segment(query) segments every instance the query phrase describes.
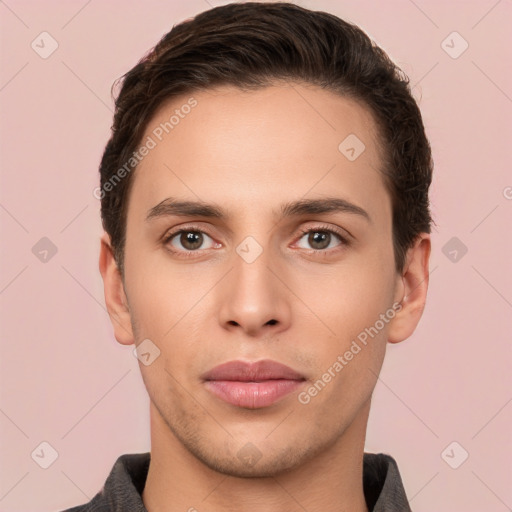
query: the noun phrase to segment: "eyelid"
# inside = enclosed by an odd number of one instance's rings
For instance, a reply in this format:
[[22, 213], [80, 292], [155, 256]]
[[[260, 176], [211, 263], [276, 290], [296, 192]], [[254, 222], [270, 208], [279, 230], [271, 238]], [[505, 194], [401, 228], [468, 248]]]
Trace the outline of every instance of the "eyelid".
[[[300, 236], [295, 243], [302, 239], [306, 234], [313, 232], [327, 232], [334, 235], [339, 238], [340, 242], [340, 246], [349, 246], [351, 242], [352, 235], [345, 230], [339, 228], [326, 225], [317, 225], [319, 224], [309, 227], [301, 228]], [[310, 251], [328, 253], [337, 249], [335, 248], [328, 249], [309, 249]]]
[[[184, 232], [197, 232], [203, 234], [205, 234], [215, 241], [213, 236], [208, 230], [201, 226], [192, 224], [193, 225], [184, 225], [186, 226], [181, 225], [175, 229], [172, 229], [166, 232], [165, 233], [162, 238], [162, 243], [167, 244], [176, 236]], [[186, 251], [189, 252], [199, 252], [197, 251]]]
[[[339, 246], [328, 249], [303, 249], [311, 252], [322, 253], [328, 253], [336, 251], [340, 247], [345, 247], [351, 244], [350, 239], [352, 235], [345, 230], [331, 226], [325, 225], [317, 224], [309, 227], [304, 227], [300, 228], [299, 236], [294, 243], [294, 245], [307, 234], [314, 232], [327, 232], [333, 234], [339, 238], [340, 242]], [[205, 228], [196, 224], [189, 225], [181, 225], [175, 229], [166, 232], [162, 238], [163, 245], [169, 245], [172, 239], [183, 232], [197, 232], [205, 234], [211, 238], [216, 245], [220, 242], [216, 242], [213, 235]], [[184, 250], [170, 249], [169, 250], [174, 253], [179, 253], [189, 255], [206, 251], [211, 249]]]

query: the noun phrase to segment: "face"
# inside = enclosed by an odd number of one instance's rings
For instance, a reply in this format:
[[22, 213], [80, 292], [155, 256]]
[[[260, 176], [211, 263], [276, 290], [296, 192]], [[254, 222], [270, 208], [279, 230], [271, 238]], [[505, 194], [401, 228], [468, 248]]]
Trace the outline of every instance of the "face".
[[[209, 467], [228, 474], [242, 476], [269, 476], [294, 468], [339, 442], [351, 426], [365, 415], [384, 356], [386, 343], [403, 291], [394, 265], [391, 202], [381, 177], [377, 130], [370, 114], [361, 104], [318, 88], [284, 84], [246, 93], [230, 86], [191, 94], [162, 106], [147, 127], [143, 143], [151, 137], [155, 143], [137, 169], [129, 201], [126, 237], [124, 286], [135, 344], [150, 339], [151, 354], [155, 346], [161, 353], [150, 365], [139, 364], [155, 412], [168, 434]], [[167, 135], [160, 127], [175, 113], [179, 118]]]

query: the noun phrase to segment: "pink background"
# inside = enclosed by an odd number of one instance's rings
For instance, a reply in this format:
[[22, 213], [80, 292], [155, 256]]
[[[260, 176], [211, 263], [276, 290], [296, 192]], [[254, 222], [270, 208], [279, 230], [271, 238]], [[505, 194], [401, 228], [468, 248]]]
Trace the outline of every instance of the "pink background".
[[[102, 284], [97, 262], [101, 229], [98, 200], [91, 193], [98, 183], [98, 164], [112, 121], [110, 84], [127, 70], [175, 24], [211, 6], [228, 3], [216, 0], [129, 2], [43, 1], [0, 2], [2, 51], [0, 84], [2, 189], [0, 216], [2, 232], [1, 302], [0, 511], [56, 511], [87, 501], [98, 491], [119, 454], [150, 451], [148, 400], [132, 349], [116, 343], [104, 304]], [[452, 1], [401, 0], [392, 2], [305, 0], [298, 5], [328, 11], [361, 25], [411, 77], [433, 148], [436, 167], [431, 197], [435, 221], [429, 297], [424, 316], [415, 334], [405, 343], [390, 347], [375, 391], [365, 451], [390, 453], [396, 458], [414, 512], [500, 512], [512, 508], [511, 349], [512, 278], [510, 136], [512, 107], [511, 36], [512, 3], [508, 0]], [[42, 31], [48, 31], [60, 46], [48, 59], [42, 59], [30, 46]], [[58, 452], [58, 458], [47, 470], [40, 467], [30, 455], [45, 440]], [[470, 456], [458, 469], [451, 469], [441, 454], [455, 440]], [[455, 30], [470, 44], [456, 60], [446, 53], [441, 43]], [[48, 237], [59, 250], [44, 264], [31, 251], [42, 237]], [[469, 250], [455, 263], [442, 253], [444, 245], [456, 236]], [[452, 52], [461, 49], [462, 40], [455, 39]], [[451, 460], [460, 458], [461, 448], [455, 449]]]

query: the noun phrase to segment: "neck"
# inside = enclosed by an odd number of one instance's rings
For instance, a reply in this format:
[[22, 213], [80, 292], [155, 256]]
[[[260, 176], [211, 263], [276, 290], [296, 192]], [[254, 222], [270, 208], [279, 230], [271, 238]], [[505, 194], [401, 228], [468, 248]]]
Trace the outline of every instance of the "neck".
[[300, 466], [285, 473], [263, 478], [241, 478], [222, 474], [209, 468], [188, 451], [172, 433], [152, 403], [150, 407], [151, 429], [151, 461], [142, 498], [148, 512], [190, 512], [225, 511], [250, 512], [264, 510], [268, 512], [318, 512], [339, 512], [343, 510], [354, 512], [368, 512], [365, 502], [362, 481], [364, 443], [370, 403], [361, 409], [352, 423], [337, 440], [334, 444]]

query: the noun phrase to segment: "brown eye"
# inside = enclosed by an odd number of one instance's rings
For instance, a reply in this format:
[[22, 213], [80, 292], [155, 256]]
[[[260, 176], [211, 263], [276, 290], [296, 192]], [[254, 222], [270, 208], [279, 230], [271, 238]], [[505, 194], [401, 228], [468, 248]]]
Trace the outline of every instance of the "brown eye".
[[326, 252], [325, 249], [333, 249], [340, 246], [349, 245], [347, 240], [342, 236], [333, 230], [325, 228], [314, 228], [302, 231], [302, 236], [297, 243], [300, 248]]
[[[174, 233], [168, 236], [165, 243], [170, 245], [172, 249], [178, 252], [195, 251], [199, 249], [207, 249], [213, 247], [213, 241], [207, 234], [197, 230], [192, 230], [182, 230]], [[203, 247], [204, 244], [209, 242], [209, 246]]]
[[197, 232], [182, 232], [179, 238], [180, 242], [185, 249], [192, 250], [199, 249], [203, 242], [203, 237], [201, 233]]
[[326, 232], [313, 231], [308, 234], [308, 242], [312, 247], [314, 249], [320, 250], [328, 247], [331, 239], [331, 234]]

